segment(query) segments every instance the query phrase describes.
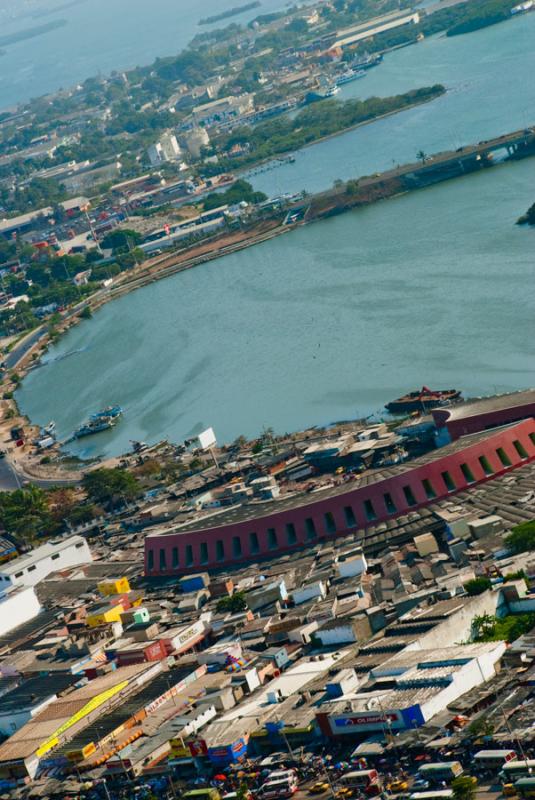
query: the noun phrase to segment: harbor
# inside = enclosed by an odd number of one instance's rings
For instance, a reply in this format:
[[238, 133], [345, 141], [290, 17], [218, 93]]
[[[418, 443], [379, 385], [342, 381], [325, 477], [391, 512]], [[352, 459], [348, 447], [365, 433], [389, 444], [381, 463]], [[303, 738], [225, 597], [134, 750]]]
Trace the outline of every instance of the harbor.
[[[532, 339], [523, 333], [531, 328], [535, 310], [524, 288], [531, 282], [533, 231], [513, 225], [519, 215], [532, 201], [535, 160], [528, 159], [499, 168], [482, 171], [297, 229], [143, 288], [102, 307], [91, 320], [73, 328], [47, 355], [51, 359], [91, 341], [87, 350], [29, 374], [15, 395], [22, 411], [41, 424], [56, 418], [61, 437], [67, 437], [92, 408], [98, 408], [111, 397], [129, 412], [120, 426], [67, 446], [78, 455], [116, 455], [128, 449], [130, 440], [155, 441], [165, 434], [177, 442], [212, 423], [223, 442], [241, 435], [257, 435], [264, 425], [282, 431], [383, 412], [383, 405], [425, 380], [429, 387], [456, 386], [467, 397], [511, 391], [534, 383]], [[219, 344], [214, 353], [212, 332], [200, 322], [209, 316], [216, 327]], [[475, 373], [469, 343], [478, 341], [478, 369]], [[52, 387], [62, 385], [61, 402]]]

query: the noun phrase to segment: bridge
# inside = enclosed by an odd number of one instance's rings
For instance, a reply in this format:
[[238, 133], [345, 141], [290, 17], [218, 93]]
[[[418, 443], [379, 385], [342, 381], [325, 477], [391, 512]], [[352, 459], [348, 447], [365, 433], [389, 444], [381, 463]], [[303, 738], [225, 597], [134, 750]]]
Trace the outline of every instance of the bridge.
[[[495, 153], [505, 151], [505, 160], [517, 160], [535, 154], [535, 125], [460, 148], [450, 151], [445, 151], [429, 155], [422, 154], [420, 161], [394, 167], [386, 171], [369, 176], [357, 177], [323, 192], [314, 195], [306, 201], [309, 206], [305, 214], [305, 221], [341, 212], [350, 208], [374, 202], [379, 199], [385, 199], [400, 193], [417, 189], [489, 167], [499, 162], [493, 158]], [[287, 223], [294, 221], [298, 223], [302, 219], [291, 219], [303, 203], [290, 208]], [[351, 193], [348, 188], [352, 183]]]

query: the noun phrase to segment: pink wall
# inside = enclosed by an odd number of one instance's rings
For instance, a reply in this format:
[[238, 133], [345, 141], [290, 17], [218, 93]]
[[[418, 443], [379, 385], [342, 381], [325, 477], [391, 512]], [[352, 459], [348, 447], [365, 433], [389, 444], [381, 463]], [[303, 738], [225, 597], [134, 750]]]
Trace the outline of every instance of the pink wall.
[[[316, 542], [354, 532], [421, 507], [452, 494], [491, 479], [509, 470], [535, 459], [535, 419], [527, 419], [509, 428], [492, 433], [486, 438], [455, 453], [442, 455], [440, 450], [435, 451], [433, 460], [400, 474], [366, 486], [355, 480], [355, 487], [339, 495], [321, 500], [312, 500], [307, 505], [239, 523], [189, 532], [147, 537], [145, 541], [145, 571], [148, 576], [181, 574], [209, 567], [217, 567], [290, 551]], [[294, 524], [296, 543], [289, 544], [286, 525]], [[448, 491], [442, 474], [448, 472], [455, 486], [454, 490]], [[367, 516], [365, 504], [366, 500], [372, 503], [376, 517], [371, 519]], [[314, 521], [316, 536], [309, 538], [306, 519]], [[430, 482], [437, 497], [428, 497], [423, 480]], [[510, 462], [510, 466], [502, 463], [497, 452], [501, 447]], [[385, 502], [387, 492], [397, 509], [388, 511]], [[329, 530], [324, 516], [329, 513], [334, 521], [334, 530]], [[269, 529], [275, 529], [277, 544], [269, 541]], [[251, 546], [251, 533], [255, 533], [258, 541], [258, 550]], [[165, 553], [166, 569], [160, 569], [160, 551]], [[514, 446], [516, 440], [527, 455], [521, 455]], [[173, 552], [174, 547], [178, 556], [178, 566], [174, 567]], [[345, 511], [346, 507], [351, 508], [355, 525]], [[487, 461], [483, 467], [479, 457], [485, 457]], [[404, 493], [409, 486], [412, 497]], [[491, 474], [486, 474], [484, 467], [492, 470]], [[151, 550], [153, 560], [149, 564]], [[466, 473], [466, 466], [472, 475]]]
[[449, 419], [451, 414], [456, 409], [436, 409], [432, 411], [437, 428], [447, 427], [452, 441], [456, 440], [465, 435], [483, 431], [488, 428], [509, 424], [531, 417], [535, 417], [535, 402], [526, 402], [525, 404], [517, 406], [512, 405], [508, 408], [480, 413], [471, 417], [466, 417]]

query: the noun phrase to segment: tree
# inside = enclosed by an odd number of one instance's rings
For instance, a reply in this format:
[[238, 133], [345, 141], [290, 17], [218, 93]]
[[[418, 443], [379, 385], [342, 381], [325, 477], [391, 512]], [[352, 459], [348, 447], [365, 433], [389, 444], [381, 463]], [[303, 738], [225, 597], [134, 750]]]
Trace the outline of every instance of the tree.
[[485, 637], [489, 637], [494, 634], [497, 620], [494, 616], [487, 614], [475, 616], [472, 622], [472, 627], [475, 639], [481, 639]]
[[92, 313], [90, 305], [86, 305], [82, 310], [79, 315], [80, 319], [91, 319], [92, 317]]
[[487, 577], [481, 576], [468, 581], [464, 585], [465, 590], [469, 596], [475, 596], [481, 594], [492, 586], [491, 580]]
[[224, 612], [237, 613], [246, 609], [247, 605], [244, 592], [235, 592], [232, 596], [221, 598], [218, 602], [216, 608], [217, 612]]
[[125, 470], [117, 468], [100, 468], [83, 475], [82, 485], [89, 499], [98, 504], [103, 504], [111, 507], [123, 504], [133, 499], [140, 494], [140, 486], [135, 476]]
[[475, 737], [484, 736], [492, 736], [494, 730], [494, 726], [490, 720], [486, 717], [482, 717], [475, 720], [468, 726], [467, 730], [471, 736]]
[[417, 159], [421, 161], [423, 165], [425, 163], [427, 159], [427, 155], [426, 154], [423, 150], [419, 150], [416, 155], [417, 155]]
[[54, 529], [55, 525], [50, 509], [47, 495], [44, 490], [32, 484], [26, 488], [0, 494], [0, 521], [7, 532], [12, 534], [24, 541], [31, 543], [41, 534], [51, 533]]
[[128, 229], [116, 229], [108, 234], [102, 239], [101, 244], [102, 248], [107, 249], [112, 249], [114, 252], [124, 250], [128, 251], [132, 248], [136, 246], [142, 241], [143, 237], [136, 231]]
[[474, 778], [468, 775], [461, 775], [453, 780], [451, 785], [453, 792], [453, 796], [454, 800], [473, 800], [475, 794], [477, 782]]
[[511, 529], [510, 534], [504, 538], [504, 542], [507, 548], [511, 550], [515, 553], [520, 553], [535, 550], [535, 520], [531, 520], [520, 524]]

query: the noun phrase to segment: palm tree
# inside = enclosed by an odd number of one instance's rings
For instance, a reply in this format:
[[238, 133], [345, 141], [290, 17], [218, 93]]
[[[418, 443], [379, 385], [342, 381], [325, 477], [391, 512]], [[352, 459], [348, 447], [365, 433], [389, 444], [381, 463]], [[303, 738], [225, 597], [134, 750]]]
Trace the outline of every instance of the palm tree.
[[427, 159], [427, 155], [426, 154], [423, 150], [419, 150], [416, 155], [418, 160], [420, 160], [422, 163], [423, 164], [425, 163]]

